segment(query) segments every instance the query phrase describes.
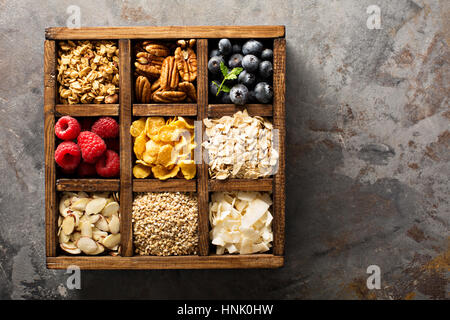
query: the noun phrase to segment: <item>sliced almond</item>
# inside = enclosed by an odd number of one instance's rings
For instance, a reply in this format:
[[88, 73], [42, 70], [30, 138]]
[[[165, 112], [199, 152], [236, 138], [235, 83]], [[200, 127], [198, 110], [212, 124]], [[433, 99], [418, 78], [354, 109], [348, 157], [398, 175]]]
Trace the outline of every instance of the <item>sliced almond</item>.
[[89, 218], [88, 218], [91, 224], [95, 224], [99, 219], [101, 215], [99, 214], [92, 214], [94, 215], [90, 215]]
[[82, 237], [76, 242], [76, 246], [82, 251], [87, 254], [91, 254], [97, 250], [97, 244], [95, 241], [88, 237]]
[[63, 217], [66, 217], [73, 212], [71, 208], [70, 207], [66, 207], [61, 214]]
[[66, 235], [64, 232], [60, 232], [59, 235], [59, 243], [66, 243], [70, 241], [70, 236]]
[[100, 230], [94, 227], [92, 230], [92, 238], [96, 241], [102, 242], [104, 238], [106, 238], [108, 235], [108, 233]]
[[71, 254], [80, 254], [81, 252], [81, 250], [75, 246], [72, 242], [67, 242], [69, 243], [64, 243], [60, 244], [60, 247], [65, 251]]
[[70, 237], [71, 237], [71, 239], [75, 244], [81, 237], [81, 232], [77, 232], [79, 231], [72, 233]]
[[64, 212], [67, 208], [68, 206], [66, 204], [66, 200], [70, 199], [69, 198], [69, 196], [65, 195], [60, 199], [59, 206], [59, 210], [60, 214], [64, 216]]
[[105, 207], [106, 203], [106, 199], [104, 198], [96, 198], [92, 200], [86, 205], [85, 212], [87, 215], [96, 214], [100, 212]]
[[87, 204], [91, 201], [87, 198], [81, 198], [79, 199], [73, 203], [72, 204], [70, 208], [73, 210], [84, 211], [85, 211]]
[[120, 221], [118, 215], [114, 214], [109, 222], [108, 227], [109, 225], [109, 230], [112, 234], [116, 234], [119, 233], [120, 229]]
[[93, 194], [93, 198], [95, 199], [100, 198], [107, 199], [109, 197], [109, 193], [108, 192], [105, 192], [101, 193], [97, 193]]
[[98, 229], [102, 231], [109, 232], [109, 226], [107, 220], [102, 216], [101, 215], [98, 221], [97, 221], [95, 225]]
[[63, 219], [61, 216], [58, 216], [58, 227], [60, 227], [62, 223]]
[[83, 237], [87, 237], [92, 238], [92, 230], [91, 223], [87, 221], [85, 221], [80, 223], [80, 228], [81, 236]]
[[80, 220], [80, 215], [74, 212], [71, 213], [67, 216], [69, 216], [73, 217], [74, 221], [74, 226], [77, 227], [78, 227]]
[[104, 239], [103, 238], [102, 244], [109, 249], [113, 248], [114, 247], [120, 243], [120, 234], [111, 234]]
[[119, 204], [116, 202], [114, 201], [107, 204], [102, 211], [102, 214], [106, 217], [110, 217], [114, 214], [118, 213], [119, 209]]
[[91, 255], [97, 255], [103, 253], [105, 250], [104, 246], [102, 244], [98, 243], [96, 243], [97, 247], [97, 250], [91, 253], [88, 254]]
[[75, 226], [75, 220], [74, 216], [68, 215], [70, 216], [65, 217], [62, 223], [62, 230], [66, 235], [70, 235], [74, 230]]
[[79, 192], [78, 193], [78, 198], [89, 198], [89, 196], [86, 192], [82, 191], [81, 191]]

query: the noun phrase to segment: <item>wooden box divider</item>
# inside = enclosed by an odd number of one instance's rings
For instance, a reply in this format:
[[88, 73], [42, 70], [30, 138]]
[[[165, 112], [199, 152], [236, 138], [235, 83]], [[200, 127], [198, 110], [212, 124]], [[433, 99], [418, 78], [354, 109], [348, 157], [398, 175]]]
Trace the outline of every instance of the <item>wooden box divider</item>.
[[248, 104], [244, 106], [237, 106], [233, 104], [209, 104], [207, 111], [208, 117], [214, 118], [223, 116], [228, 115], [226, 116], [231, 116], [238, 111], [243, 111], [245, 108], [250, 116], [255, 116], [272, 117], [273, 111], [272, 105], [266, 104]]
[[[47, 28], [44, 49], [45, 182], [46, 255], [47, 267], [51, 269], [61, 269], [73, 264], [83, 269], [151, 269], [278, 268], [284, 265], [285, 174], [285, 51], [284, 26], [209, 26], [205, 27], [132, 27], [71, 29], [65, 28]], [[193, 180], [171, 179], [164, 181], [156, 179], [134, 179], [132, 173], [133, 162], [132, 139], [129, 129], [134, 117], [155, 116], [184, 116], [194, 118], [202, 123], [202, 128], [197, 128], [196, 135], [203, 134], [203, 120], [208, 117], [215, 118], [232, 114], [246, 108], [251, 116], [262, 116], [272, 118], [275, 129], [279, 129], [279, 171], [271, 178], [254, 180], [240, 179], [219, 180], [209, 179], [208, 166], [203, 160], [206, 156], [200, 145], [196, 150], [196, 156], [203, 159], [197, 166], [197, 175]], [[269, 38], [273, 40], [274, 62], [273, 86], [274, 90], [273, 104], [249, 104], [242, 107], [229, 104], [208, 104], [209, 89], [207, 63], [209, 58], [208, 40], [222, 37], [237, 38]], [[196, 192], [198, 199], [198, 219], [199, 242], [198, 255], [161, 257], [135, 255], [133, 247], [132, 207], [135, 192], [164, 192]], [[133, 45], [135, 39], [176, 39], [180, 38], [197, 38], [198, 73], [196, 82], [197, 88], [197, 103], [161, 104], [134, 104]], [[118, 117], [120, 126], [120, 179], [72, 179], [58, 178], [54, 160], [55, 140], [54, 129], [55, 119], [64, 115], [79, 117], [108, 116]], [[63, 105], [58, 103], [56, 76], [57, 40], [74, 40], [78, 39], [97, 40], [108, 39], [117, 41], [119, 48], [120, 91], [118, 104]], [[105, 191], [120, 192], [121, 236], [121, 252], [119, 256], [70, 256], [59, 249], [57, 234], [57, 192], [74, 191], [100, 192]], [[267, 253], [248, 255], [216, 255], [210, 250], [209, 231], [209, 193], [217, 191], [264, 191], [273, 193], [273, 230], [274, 234], [273, 249]]]
[[119, 104], [91, 104], [75, 105], [71, 105], [57, 104], [55, 108], [56, 116], [61, 116], [68, 115], [76, 117], [81, 116], [79, 117], [100, 116], [119, 116]]
[[171, 116], [175, 115], [182, 116], [197, 116], [197, 104], [173, 104], [169, 105], [159, 104], [133, 104], [133, 116]]

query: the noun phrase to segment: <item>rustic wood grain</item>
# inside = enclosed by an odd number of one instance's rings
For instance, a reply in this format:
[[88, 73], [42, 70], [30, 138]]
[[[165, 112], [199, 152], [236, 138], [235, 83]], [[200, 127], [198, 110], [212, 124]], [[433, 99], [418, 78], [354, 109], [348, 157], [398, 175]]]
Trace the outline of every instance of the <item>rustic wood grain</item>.
[[273, 179], [269, 178], [259, 179], [254, 180], [248, 179], [233, 179], [221, 180], [211, 179], [208, 181], [208, 185], [209, 191], [260, 191], [260, 192], [265, 191], [272, 191], [273, 185]]
[[225, 116], [231, 116], [237, 112], [246, 109], [250, 116], [258, 116], [271, 117], [273, 114], [273, 109], [272, 105], [268, 104], [250, 104], [242, 106], [238, 106], [233, 104], [209, 104], [207, 113], [209, 117], [215, 118]]
[[133, 104], [133, 115], [136, 116], [197, 116], [197, 104]]
[[78, 116], [92, 117], [95, 116], [119, 116], [119, 104], [81, 104], [75, 105], [57, 104], [55, 108], [56, 116], [62, 116], [67, 115], [75, 117]]
[[[197, 165], [197, 189], [199, 208], [199, 254], [202, 256], [207, 256], [209, 252], [209, 231], [208, 212], [209, 212], [208, 173], [207, 165], [203, 160], [203, 156], [200, 164]], [[208, 86], [207, 73], [208, 51], [208, 44], [207, 39], [198, 39], [197, 44], [198, 74], [197, 81], [198, 109], [197, 120], [201, 121], [203, 128], [203, 119], [207, 117], [206, 110], [208, 102]], [[202, 154], [201, 149], [200, 150], [199, 154]], [[197, 131], [203, 132], [202, 129]]]
[[119, 56], [120, 88], [119, 100], [120, 104], [120, 200], [121, 226], [120, 230], [121, 234], [121, 247], [122, 245], [121, 255], [126, 256], [133, 256], [132, 224], [132, 203], [133, 199], [132, 184], [132, 140], [129, 130], [131, 125], [132, 115], [132, 94], [131, 71], [131, 40], [119, 40]]
[[84, 191], [88, 192], [107, 191], [119, 191], [119, 183], [120, 185], [119, 179], [58, 179], [56, 182], [56, 191]]
[[235, 269], [258, 268], [277, 268], [282, 266], [285, 259], [281, 256], [277, 256], [270, 254], [255, 254], [253, 255], [221, 255], [199, 256], [171, 256], [167, 257], [151, 256], [118, 257], [103, 256], [99, 257], [89, 256], [91, 257], [81, 256], [77, 257], [71, 256], [48, 257], [46, 262], [49, 269], [65, 269], [70, 265], [76, 265], [85, 270], [94, 270], [103, 269], [101, 270], [140, 269]]
[[44, 141], [45, 163], [45, 198], [46, 236], [46, 256], [51, 257], [56, 256], [57, 232], [56, 189], [55, 191], [56, 170], [54, 157], [55, 145], [55, 135], [54, 130], [55, 120], [54, 113], [56, 98], [56, 46], [55, 41], [46, 40], [44, 43]]
[[155, 26], [135, 26], [133, 27], [86, 27], [80, 28], [54, 27], [45, 29], [45, 35], [46, 39], [63, 40], [79, 40], [102, 39], [167, 39], [190, 38], [269, 38], [284, 37], [285, 33], [285, 26], [167, 26], [163, 27]]
[[197, 188], [196, 180], [176, 179], [170, 179], [163, 181], [156, 179], [133, 179], [133, 191], [136, 192], [196, 192]]
[[279, 130], [279, 153], [278, 170], [274, 177], [273, 203], [274, 209], [274, 217], [273, 224], [274, 242], [273, 251], [275, 255], [284, 255], [285, 231], [285, 136], [286, 132], [285, 123], [285, 93], [286, 43], [285, 39], [274, 39], [274, 77], [273, 81], [274, 87], [274, 112], [273, 116], [274, 128]]

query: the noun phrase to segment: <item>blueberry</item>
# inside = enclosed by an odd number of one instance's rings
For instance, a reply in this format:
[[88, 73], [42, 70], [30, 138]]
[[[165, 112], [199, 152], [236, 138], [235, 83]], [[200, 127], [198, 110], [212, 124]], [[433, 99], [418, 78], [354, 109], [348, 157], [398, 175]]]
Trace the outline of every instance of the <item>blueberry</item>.
[[248, 94], [248, 89], [245, 85], [241, 84], [237, 84], [231, 88], [230, 94], [230, 98], [233, 103], [237, 105], [243, 105], [247, 102]]
[[247, 41], [243, 46], [242, 49], [243, 54], [245, 55], [252, 54], [258, 56], [260, 55], [263, 49], [263, 46], [261, 42], [252, 39], [252, 40]]
[[238, 78], [238, 82], [243, 84], [247, 86], [248, 88], [253, 86], [255, 84], [256, 78], [254, 74], [250, 73], [245, 70], [244, 70], [239, 74]]
[[[216, 96], [218, 91], [218, 87], [211, 81], [209, 88], [210, 89], [210, 93], [214, 96]], [[222, 92], [222, 90], [220, 94], [219, 92], [219, 97], [220, 95]]]
[[208, 63], [208, 70], [213, 74], [220, 74], [221, 72], [220, 67], [220, 63], [223, 62], [223, 58], [220, 56], [215, 56], [211, 58], [210, 59]]
[[258, 102], [256, 98], [256, 94], [254, 90], [250, 90], [248, 96], [248, 102], [251, 103], [256, 103]]
[[231, 43], [229, 39], [221, 39], [218, 44], [218, 47], [221, 54], [226, 55], [230, 54], [232, 51], [232, 47]]
[[269, 61], [264, 61], [259, 64], [259, 76], [264, 79], [266, 79], [272, 76], [273, 72], [273, 67], [271, 62]]
[[242, 65], [242, 61], [243, 57], [242, 54], [236, 53], [231, 56], [229, 60], [228, 65], [230, 68], [241, 67]]
[[224, 92], [221, 97], [220, 102], [226, 104], [231, 104], [232, 102], [230, 97], [230, 93], [226, 92]]
[[240, 53], [242, 52], [242, 48], [241, 45], [237, 44], [234, 44], [232, 47], [232, 52], [235, 53]]
[[267, 103], [271, 102], [273, 95], [273, 90], [271, 86], [267, 83], [265, 82], [261, 82], [256, 85], [254, 90], [256, 99], [261, 103]]
[[219, 56], [220, 54], [219, 50], [217, 49], [215, 49], [211, 51], [210, 54], [210, 58], [211, 58], [215, 56]]
[[267, 60], [271, 61], [273, 58], [273, 51], [270, 49], [264, 49], [261, 54], [261, 59], [266, 60]]
[[258, 69], [259, 61], [260, 63], [259, 58], [258, 59], [255, 55], [249, 54], [247, 55], [245, 55], [242, 60], [242, 65], [244, 69], [250, 72], [254, 72]]

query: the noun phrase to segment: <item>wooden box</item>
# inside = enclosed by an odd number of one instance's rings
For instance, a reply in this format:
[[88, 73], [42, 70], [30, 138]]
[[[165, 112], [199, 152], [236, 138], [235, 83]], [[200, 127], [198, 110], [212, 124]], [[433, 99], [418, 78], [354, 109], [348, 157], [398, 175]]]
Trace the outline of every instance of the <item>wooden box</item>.
[[[47, 269], [62, 269], [74, 264], [83, 269], [188, 269], [237, 268], [280, 268], [284, 263], [285, 217], [285, 31], [284, 26], [197, 26], [181, 27], [100, 27], [73, 29], [65, 28], [46, 28], [46, 38], [44, 46], [44, 87], [45, 139], [45, 203], [46, 235], [46, 259]], [[277, 172], [271, 179], [241, 180], [235, 179], [223, 181], [208, 180], [207, 164], [197, 165], [197, 177], [192, 180], [171, 179], [164, 181], [153, 179], [132, 179], [132, 138], [129, 131], [133, 116], [161, 115], [166, 116], [191, 116], [201, 120], [207, 117], [218, 117], [231, 114], [241, 109], [233, 105], [216, 105], [208, 103], [208, 41], [216, 41], [221, 38], [255, 38], [273, 41], [274, 63], [273, 85], [274, 89], [273, 105], [251, 104], [245, 106], [250, 115], [258, 115], [268, 117], [273, 120], [274, 128], [279, 129], [279, 167]], [[134, 256], [131, 215], [133, 192], [146, 192], [148, 191], [194, 191], [198, 194], [199, 216], [199, 254], [195, 256]], [[196, 104], [175, 104], [171, 105], [143, 104], [133, 104], [132, 42], [141, 39], [190, 39], [197, 38], [197, 51], [198, 67], [197, 88], [198, 100]], [[94, 116], [118, 116], [120, 127], [120, 179], [57, 179], [54, 157], [55, 146], [54, 119], [62, 115], [69, 115], [77, 117]], [[266, 254], [240, 255], [217, 255], [210, 252], [208, 212], [209, 192], [228, 190], [273, 191], [273, 227], [274, 239], [272, 249]], [[120, 191], [121, 237], [121, 256], [71, 256], [63, 252], [59, 247], [57, 235], [57, 191]], [[119, 60], [120, 91], [118, 104], [70, 105], [58, 104], [56, 75], [57, 53], [57, 43], [61, 40], [102, 40], [100, 39], [116, 40], [119, 47]]]

